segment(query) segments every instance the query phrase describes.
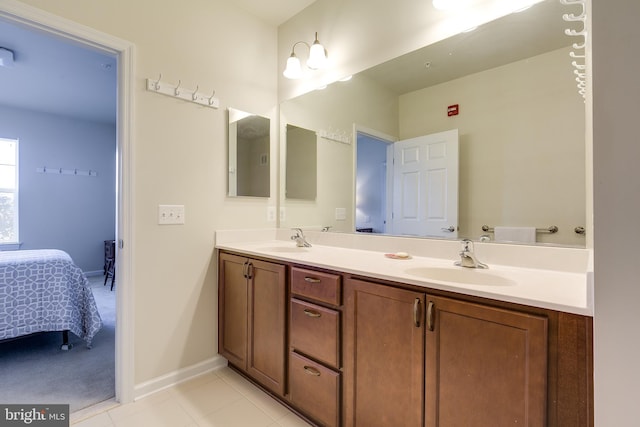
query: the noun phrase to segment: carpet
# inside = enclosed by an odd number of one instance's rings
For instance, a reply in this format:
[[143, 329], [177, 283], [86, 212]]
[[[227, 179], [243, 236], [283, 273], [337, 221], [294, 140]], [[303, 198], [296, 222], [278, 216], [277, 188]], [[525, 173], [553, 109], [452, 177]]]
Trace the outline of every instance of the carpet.
[[115, 290], [110, 292], [110, 282], [103, 287], [104, 276], [89, 277], [90, 283], [103, 324], [102, 328], [94, 337], [91, 350], [87, 348], [83, 340], [69, 332], [69, 342], [74, 346], [68, 351], [61, 350], [62, 332], [40, 333], [9, 341], [0, 342], [0, 403], [41, 404], [69, 403], [71, 413], [114, 397], [115, 393]]

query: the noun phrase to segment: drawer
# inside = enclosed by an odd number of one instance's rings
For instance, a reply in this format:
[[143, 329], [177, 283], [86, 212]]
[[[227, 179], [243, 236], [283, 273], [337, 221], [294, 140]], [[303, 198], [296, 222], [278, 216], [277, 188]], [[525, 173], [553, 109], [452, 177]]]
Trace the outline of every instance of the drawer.
[[325, 427], [339, 426], [339, 403], [341, 398], [340, 387], [340, 373], [336, 372], [310, 360], [292, 351], [290, 355], [289, 378], [289, 386], [290, 398], [293, 405]]
[[292, 294], [310, 298], [322, 302], [338, 306], [341, 302], [341, 276], [337, 274], [326, 273], [295, 267], [291, 268], [291, 290]]
[[339, 344], [340, 312], [296, 299], [292, 299], [290, 307], [290, 346], [296, 350], [335, 368], [339, 368]]

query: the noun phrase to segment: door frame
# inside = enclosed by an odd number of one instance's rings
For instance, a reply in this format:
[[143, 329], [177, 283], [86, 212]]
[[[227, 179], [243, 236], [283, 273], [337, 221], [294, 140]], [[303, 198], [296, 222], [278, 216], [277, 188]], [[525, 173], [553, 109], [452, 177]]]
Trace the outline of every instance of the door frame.
[[0, 4], [0, 17], [46, 32], [54, 36], [67, 39], [107, 54], [114, 55], [117, 59], [117, 70], [116, 167], [116, 233], [118, 265], [116, 272], [116, 300], [115, 373], [115, 399], [121, 403], [132, 402], [134, 397], [134, 381], [133, 312], [134, 308], [132, 282], [133, 270], [132, 199], [132, 167], [131, 156], [134, 131], [133, 126], [133, 92], [135, 71], [134, 56], [135, 46], [129, 42], [15, 0], [3, 0]]

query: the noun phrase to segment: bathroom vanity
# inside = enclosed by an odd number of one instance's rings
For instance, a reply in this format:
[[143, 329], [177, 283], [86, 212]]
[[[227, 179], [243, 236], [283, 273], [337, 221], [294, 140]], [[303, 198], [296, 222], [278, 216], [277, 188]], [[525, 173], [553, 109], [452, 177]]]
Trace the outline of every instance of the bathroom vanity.
[[[490, 266], [485, 275], [477, 275], [480, 284], [470, 283], [480, 271], [462, 273], [447, 260], [416, 256], [400, 260], [386, 258], [383, 252], [315, 244], [310, 248], [297, 248], [292, 241], [277, 240], [254, 242], [218, 242], [219, 288], [219, 353], [229, 361], [230, 365], [314, 424], [321, 426], [485, 426], [508, 425], [564, 427], [593, 426], [592, 401], [592, 319], [588, 302], [588, 285], [580, 290], [580, 273]], [[538, 295], [527, 287], [537, 288]]]

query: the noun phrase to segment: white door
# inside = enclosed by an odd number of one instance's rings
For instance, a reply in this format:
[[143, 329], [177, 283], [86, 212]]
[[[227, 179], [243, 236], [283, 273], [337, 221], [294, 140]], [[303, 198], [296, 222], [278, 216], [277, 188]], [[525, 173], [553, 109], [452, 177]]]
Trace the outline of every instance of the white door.
[[457, 237], [458, 221], [458, 129], [399, 141], [393, 145], [393, 197], [392, 234], [423, 236]]

